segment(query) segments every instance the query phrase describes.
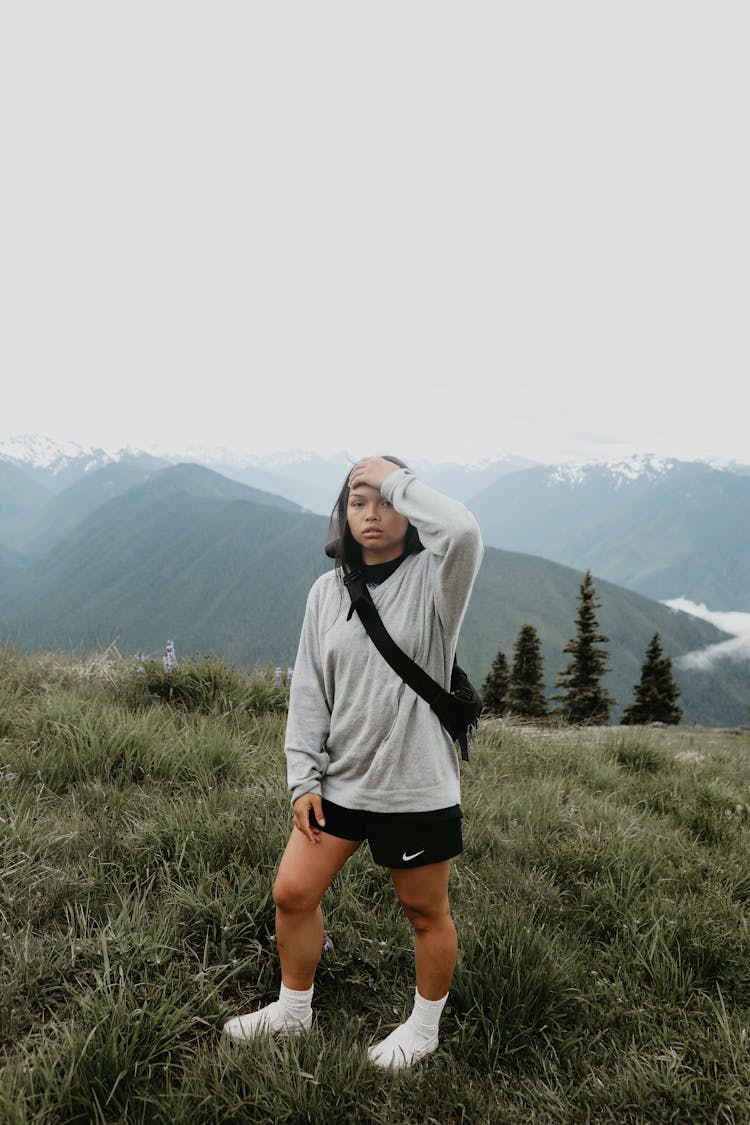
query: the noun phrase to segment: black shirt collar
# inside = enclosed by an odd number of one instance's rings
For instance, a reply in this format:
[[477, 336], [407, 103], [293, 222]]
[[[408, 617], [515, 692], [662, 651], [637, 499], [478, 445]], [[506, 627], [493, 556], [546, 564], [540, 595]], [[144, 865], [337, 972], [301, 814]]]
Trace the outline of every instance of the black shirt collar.
[[406, 552], [396, 558], [385, 563], [367, 565], [363, 563], [362, 571], [366, 585], [377, 585], [389, 578], [408, 556], [409, 552]]

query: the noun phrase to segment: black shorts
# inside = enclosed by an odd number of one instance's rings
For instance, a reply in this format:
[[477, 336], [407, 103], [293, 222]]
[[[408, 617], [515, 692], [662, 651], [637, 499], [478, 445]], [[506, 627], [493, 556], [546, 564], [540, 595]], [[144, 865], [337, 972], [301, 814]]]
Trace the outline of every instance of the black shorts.
[[404, 869], [423, 866], [443, 861], [460, 854], [463, 849], [460, 805], [428, 812], [386, 813], [347, 809], [323, 798], [322, 803], [326, 822], [325, 826], [318, 825], [311, 810], [310, 815], [311, 825], [330, 835], [352, 841], [368, 841], [374, 861], [383, 867]]

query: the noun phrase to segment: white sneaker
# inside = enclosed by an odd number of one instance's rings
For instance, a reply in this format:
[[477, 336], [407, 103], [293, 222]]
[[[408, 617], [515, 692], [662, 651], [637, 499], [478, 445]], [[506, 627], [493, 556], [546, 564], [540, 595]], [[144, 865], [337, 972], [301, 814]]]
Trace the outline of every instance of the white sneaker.
[[311, 1029], [312, 1014], [298, 1021], [282, 1011], [277, 1000], [270, 1004], [254, 1012], [232, 1018], [223, 1026], [223, 1034], [236, 1043], [246, 1043], [261, 1035], [288, 1035]]
[[416, 1034], [409, 1022], [400, 1025], [382, 1041], [368, 1049], [368, 1058], [375, 1066], [397, 1068], [407, 1067], [434, 1051], [438, 1047], [439, 1037], [437, 1032], [428, 1039]]

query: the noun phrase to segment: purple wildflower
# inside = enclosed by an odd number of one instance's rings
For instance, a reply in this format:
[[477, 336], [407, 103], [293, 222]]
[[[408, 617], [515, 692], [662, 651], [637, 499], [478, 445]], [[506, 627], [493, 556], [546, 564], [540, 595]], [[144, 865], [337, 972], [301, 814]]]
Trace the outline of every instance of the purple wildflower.
[[282, 669], [280, 665], [275, 668], [274, 683], [274, 687], [278, 688], [281, 687], [282, 681]]
[[324, 937], [322, 949], [323, 953], [326, 954], [330, 953], [333, 949], [333, 943], [331, 939], [330, 935], [327, 930], [324, 930]]
[[163, 664], [164, 672], [167, 674], [171, 673], [177, 662], [173, 640], [168, 640], [163, 657]]
[[142, 651], [140, 651], [137, 656], [138, 664], [136, 670], [138, 674], [145, 674], [144, 659], [144, 655]]
[[291, 686], [293, 674], [293, 667], [289, 666], [287, 669], [287, 675], [286, 680], [287, 686]]

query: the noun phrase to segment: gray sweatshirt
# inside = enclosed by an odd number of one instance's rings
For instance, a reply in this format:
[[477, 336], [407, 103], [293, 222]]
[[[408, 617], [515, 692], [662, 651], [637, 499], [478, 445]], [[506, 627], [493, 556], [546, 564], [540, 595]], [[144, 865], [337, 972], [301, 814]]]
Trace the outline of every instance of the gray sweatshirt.
[[[454, 744], [429, 705], [406, 685], [375, 648], [356, 613], [346, 621], [351, 599], [333, 571], [316, 580], [308, 597], [291, 688], [285, 750], [292, 801], [306, 792], [315, 792], [346, 808], [383, 812], [429, 811], [453, 806], [460, 801], [459, 766]], [[380, 493], [417, 528], [425, 551], [408, 556], [388, 579], [368, 589], [385, 626], [396, 643], [437, 681], [448, 687], [460, 627], [484, 550], [475, 517], [460, 503], [446, 497], [416, 479], [409, 470], [399, 470], [386, 477]]]

